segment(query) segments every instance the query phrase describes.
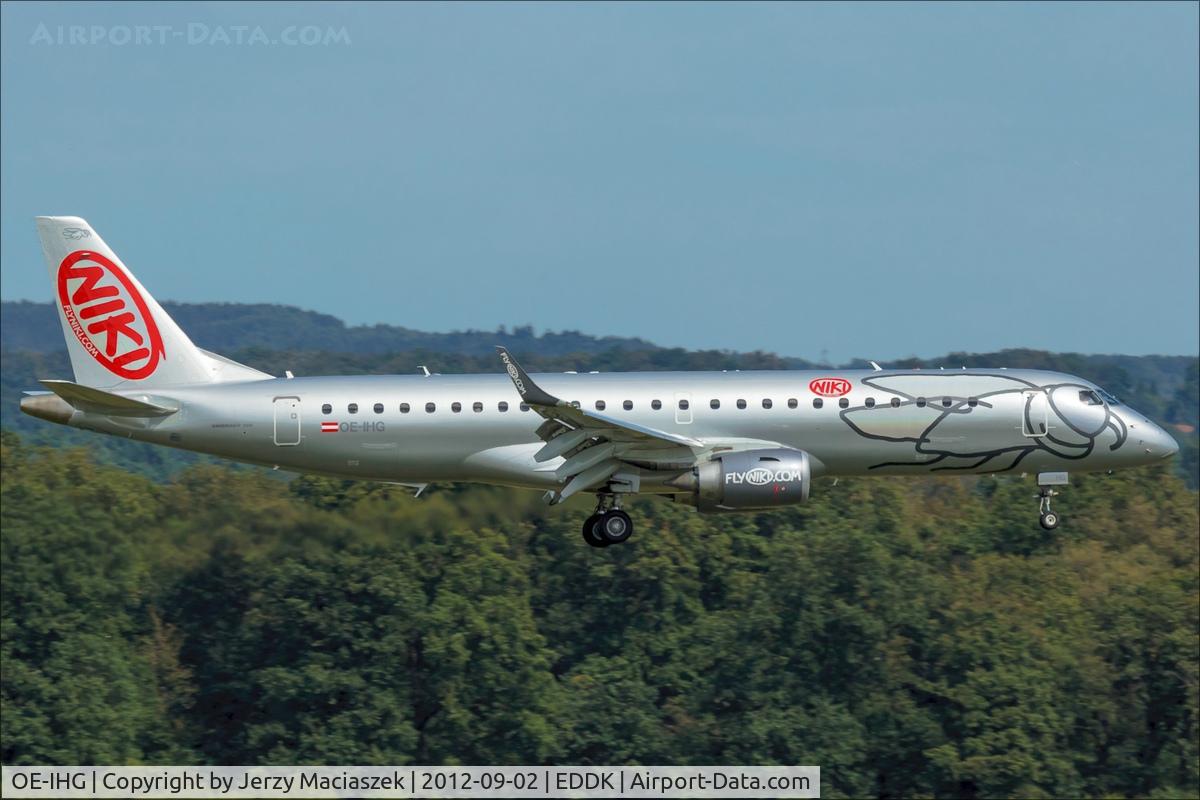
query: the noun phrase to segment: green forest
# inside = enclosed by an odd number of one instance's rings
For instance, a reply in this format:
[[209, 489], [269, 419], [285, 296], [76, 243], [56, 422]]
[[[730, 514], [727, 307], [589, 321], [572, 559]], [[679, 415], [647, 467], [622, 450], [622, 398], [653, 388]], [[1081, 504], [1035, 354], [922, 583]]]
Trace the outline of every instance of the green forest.
[[1198, 497], [1165, 467], [1078, 478], [1057, 503], [1067, 522], [1051, 535], [1037, 528], [1031, 484], [1014, 477], [818, 481], [812, 503], [781, 513], [708, 517], [653, 499], [635, 504], [640, 533], [626, 546], [596, 551], [578, 536], [585, 502], [547, 510], [534, 492], [446, 487], [416, 499], [389, 487], [306, 478], [283, 481], [259, 471], [198, 464], [161, 483], [96, 461], [85, 451], [32, 448], [5, 432], [2, 457], [2, 759], [4, 763], [443, 764], [821, 764], [824, 796], [1086, 797], [1184, 797], [1199, 793], [1197, 730]]
[[[595, 550], [578, 535], [589, 501], [547, 509], [536, 492], [440, 484], [416, 499], [396, 487], [289, 476], [49, 425], [15, 413], [17, 398], [39, 378], [71, 376], [62, 350], [5, 340], [0, 395], [0, 570], [0, 761], [6, 764], [819, 764], [825, 797], [1197, 797], [1200, 792], [1200, 516], [1196, 490], [1197, 358], [1090, 356], [1023, 351], [906, 361], [889, 366], [1000, 365], [1060, 369], [1094, 379], [1172, 430], [1183, 446], [1175, 463], [1110, 475], [1076, 475], [1055, 505], [1065, 522], [1053, 533], [1038, 527], [1034, 483], [1016, 476], [817, 480], [810, 503], [775, 513], [709, 516], [653, 498], [632, 504], [639, 531], [626, 546]], [[494, 356], [432, 344], [374, 352], [271, 348], [252, 341], [225, 354], [277, 374], [412, 372], [422, 363], [441, 373], [495, 371]], [[518, 355], [533, 369], [772, 369], [803, 365], [775, 354], [673, 351], [626, 339], [558, 353], [560, 338], [530, 336]], [[226, 309], [213, 324], [250, 312]]]

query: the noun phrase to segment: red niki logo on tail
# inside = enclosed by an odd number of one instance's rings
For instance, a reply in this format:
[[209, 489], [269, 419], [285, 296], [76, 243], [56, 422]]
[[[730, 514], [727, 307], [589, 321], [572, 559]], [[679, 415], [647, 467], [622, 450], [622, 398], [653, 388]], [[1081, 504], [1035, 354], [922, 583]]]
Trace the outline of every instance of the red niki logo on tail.
[[842, 378], [819, 378], [811, 381], [809, 385], [810, 391], [817, 395], [825, 397], [839, 397], [848, 393], [851, 389], [851, 384], [849, 380]]
[[68, 254], [61, 263], [57, 275], [58, 299], [70, 328], [88, 353], [111, 373], [128, 380], [139, 380], [151, 376], [165, 355], [161, 335], [144, 299], [125, 271], [101, 254], [85, 249]]

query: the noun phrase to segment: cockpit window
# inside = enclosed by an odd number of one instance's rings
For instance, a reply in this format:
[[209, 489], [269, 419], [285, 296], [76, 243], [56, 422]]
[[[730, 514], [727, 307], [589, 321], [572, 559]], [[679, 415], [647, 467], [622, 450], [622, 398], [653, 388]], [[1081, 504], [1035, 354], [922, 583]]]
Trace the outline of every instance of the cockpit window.
[[1084, 404], [1094, 406], [1103, 405], [1103, 403], [1099, 396], [1094, 392], [1090, 390], [1084, 390], [1079, 392], [1079, 398]]

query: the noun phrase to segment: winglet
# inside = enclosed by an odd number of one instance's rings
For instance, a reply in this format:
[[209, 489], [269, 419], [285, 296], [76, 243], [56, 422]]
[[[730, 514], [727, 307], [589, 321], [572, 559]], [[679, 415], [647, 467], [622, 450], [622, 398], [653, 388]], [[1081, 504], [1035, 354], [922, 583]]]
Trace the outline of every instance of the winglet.
[[508, 374], [518, 392], [525, 403], [532, 406], [546, 406], [550, 407], [563, 405], [562, 401], [541, 389], [503, 346], [495, 346]]

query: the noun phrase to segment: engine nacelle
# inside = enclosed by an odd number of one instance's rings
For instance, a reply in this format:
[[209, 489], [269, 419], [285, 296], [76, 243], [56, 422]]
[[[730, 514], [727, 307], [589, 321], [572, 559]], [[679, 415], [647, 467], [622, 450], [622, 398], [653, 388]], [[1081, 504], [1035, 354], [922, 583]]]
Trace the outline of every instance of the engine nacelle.
[[695, 468], [687, 483], [692, 492], [690, 497], [676, 497], [693, 504], [703, 513], [748, 510], [764, 510], [803, 503], [809, 498], [811, 477], [810, 456], [805, 451], [782, 448], [776, 448], [718, 454]]

